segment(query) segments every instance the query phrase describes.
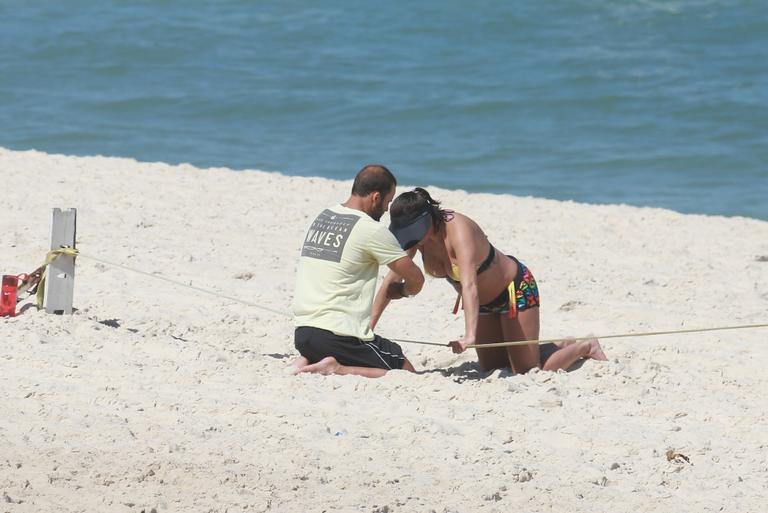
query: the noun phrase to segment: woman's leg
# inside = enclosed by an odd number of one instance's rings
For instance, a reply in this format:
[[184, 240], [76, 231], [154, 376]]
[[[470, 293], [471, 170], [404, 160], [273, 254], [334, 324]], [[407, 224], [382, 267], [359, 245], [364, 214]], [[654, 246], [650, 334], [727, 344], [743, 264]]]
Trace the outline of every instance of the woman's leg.
[[552, 371], [569, 368], [577, 361], [582, 358], [590, 358], [605, 361], [607, 359], [597, 339], [593, 339], [581, 341], [569, 340], [567, 339], [557, 343], [559, 349], [552, 354], [543, 366], [543, 370]]
[[[518, 312], [516, 318], [510, 319], [504, 314], [500, 314], [501, 325], [505, 341], [538, 340], [540, 327], [539, 312], [539, 306]], [[505, 347], [510, 365], [516, 373], [525, 373], [532, 368], [540, 366], [540, 360], [538, 343], [527, 345]]]
[[[503, 341], [503, 334], [499, 320], [499, 314], [479, 316], [476, 343], [478, 344], [499, 342]], [[504, 347], [498, 348], [476, 349], [478, 360], [481, 370], [486, 371], [511, 367]]]

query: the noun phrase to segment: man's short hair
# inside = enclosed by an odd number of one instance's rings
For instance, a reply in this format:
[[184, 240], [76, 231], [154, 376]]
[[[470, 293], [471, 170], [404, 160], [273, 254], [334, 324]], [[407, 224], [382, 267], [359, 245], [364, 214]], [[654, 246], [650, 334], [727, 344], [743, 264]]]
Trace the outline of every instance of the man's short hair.
[[397, 183], [393, 174], [383, 165], [374, 164], [372, 165], [367, 165], [358, 172], [355, 178], [352, 189], [352, 195], [364, 197], [374, 192], [378, 192], [383, 195], [387, 194], [395, 188]]

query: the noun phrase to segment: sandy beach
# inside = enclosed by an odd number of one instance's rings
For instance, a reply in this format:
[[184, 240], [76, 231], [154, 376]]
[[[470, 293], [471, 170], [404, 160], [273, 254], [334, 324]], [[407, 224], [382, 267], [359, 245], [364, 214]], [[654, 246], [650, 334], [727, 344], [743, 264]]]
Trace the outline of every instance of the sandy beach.
[[[346, 198], [352, 183], [255, 171], [234, 172], [103, 157], [75, 157], [0, 149], [0, 181], [4, 192], [0, 231], [0, 274], [16, 274], [36, 269], [49, 249], [51, 208], [78, 208], [78, 250], [74, 316], [55, 316], [29, 309], [21, 316], [0, 319], [0, 512], [82, 511], [169, 512], [402, 512], [613, 511], [762, 512], [768, 497], [768, 329], [604, 340], [609, 362], [587, 361], [572, 372], [480, 373], [474, 352], [454, 356], [447, 347], [403, 345], [418, 373], [394, 372], [379, 380], [345, 376], [289, 375], [285, 368], [296, 355], [289, 316], [200, 293], [97, 261], [94, 257], [210, 290], [285, 313], [290, 311], [297, 259], [306, 227], [322, 208]], [[430, 188], [433, 197], [478, 221], [496, 247], [520, 258], [534, 272], [541, 290], [542, 338], [768, 323], [768, 221], [683, 214], [660, 209], [574, 203], [507, 195], [476, 194]], [[442, 280], [428, 279], [422, 295], [393, 303], [376, 329], [382, 336], [444, 343], [462, 334], [463, 320], [451, 314], [454, 294]]]

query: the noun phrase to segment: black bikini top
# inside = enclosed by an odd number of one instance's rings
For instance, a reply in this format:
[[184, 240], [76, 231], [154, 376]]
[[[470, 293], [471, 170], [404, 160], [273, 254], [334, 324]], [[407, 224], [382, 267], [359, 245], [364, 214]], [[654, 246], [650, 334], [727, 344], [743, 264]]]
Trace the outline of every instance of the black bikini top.
[[[488, 255], [484, 261], [480, 265], [477, 270], [478, 275], [487, 270], [492, 264], [495, 257], [495, 250], [491, 243], [489, 245], [489, 251]], [[460, 279], [458, 270], [458, 266], [454, 264], [452, 266], [452, 273], [446, 276], [446, 280], [453, 284], [459, 283]]]

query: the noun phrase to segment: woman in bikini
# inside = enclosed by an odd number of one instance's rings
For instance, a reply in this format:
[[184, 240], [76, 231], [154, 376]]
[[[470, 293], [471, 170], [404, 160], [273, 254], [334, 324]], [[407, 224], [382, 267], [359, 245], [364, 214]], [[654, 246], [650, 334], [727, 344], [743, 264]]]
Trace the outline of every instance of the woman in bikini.
[[[433, 199], [424, 188], [416, 188], [397, 197], [390, 206], [391, 230], [404, 250], [413, 258], [417, 250], [421, 252], [425, 270], [430, 275], [446, 279], [458, 293], [453, 313], [463, 304], [466, 331], [461, 339], [449, 343], [455, 353], [462, 353], [469, 345], [508, 341], [537, 340], [539, 336], [539, 291], [535, 280], [529, 269], [514, 257], [505, 255], [491, 245], [482, 229], [471, 219], [457, 212], [440, 208], [440, 202]], [[477, 349], [479, 364], [484, 371], [502, 368], [511, 368], [517, 373], [524, 373], [537, 366], [545, 370], [567, 369], [580, 358], [606, 359], [598, 341], [594, 339], [580, 342], [565, 340], [547, 348], [536, 344], [483, 349]], [[404, 297], [400, 277], [390, 271], [384, 280], [374, 302], [371, 325], [375, 325], [390, 300]]]

